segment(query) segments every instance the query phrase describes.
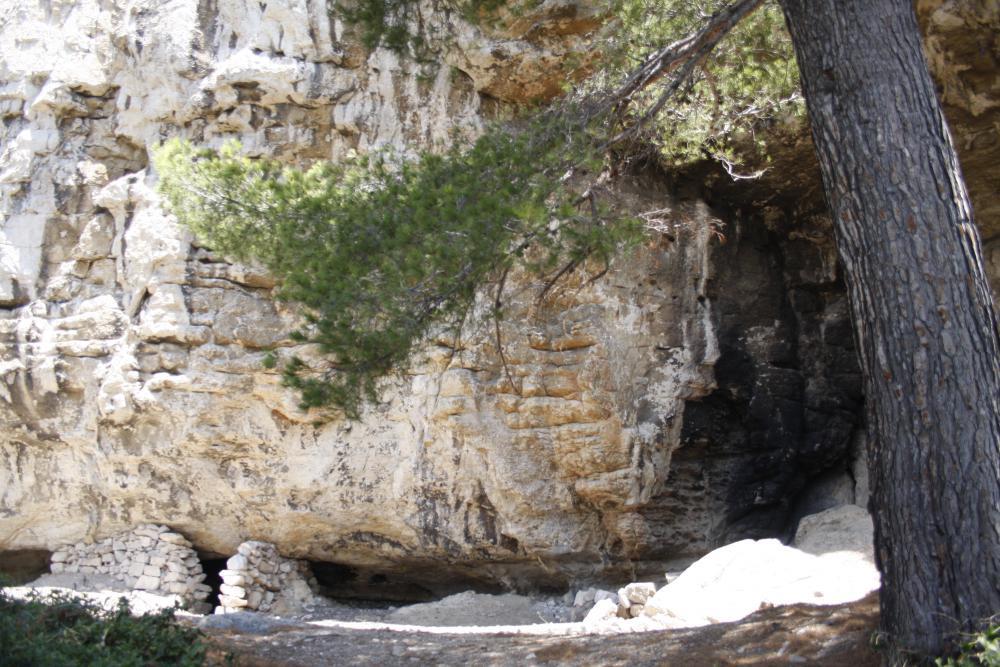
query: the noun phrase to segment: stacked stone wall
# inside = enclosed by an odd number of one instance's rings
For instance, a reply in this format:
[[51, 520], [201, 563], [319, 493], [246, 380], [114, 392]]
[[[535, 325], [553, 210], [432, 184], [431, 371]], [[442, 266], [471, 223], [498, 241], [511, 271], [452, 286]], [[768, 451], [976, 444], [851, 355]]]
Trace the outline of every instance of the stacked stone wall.
[[77, 544], [59, 549], [52, 554], [50, 570], [54, 574], [70, 573], [107, 575], [116, 579], [129, 588], [160, 594], [178, 596], [183, 604], [193, 611], [204, 612], [210, 609], [207, 600], [212, 588], [204, 583], [206, 577], [199, 559], [190, 542], [182, 535], [164, 526], [144, 524], [133, 530], [90, 544]]
[[297, 611], [313, 600], [318, 585], [307, 562], [282, 558], [274, 545], [266, 542], [248, 541], [238, 546], [238, 553], [227, 560], [227, 568], [220, 573], [222, 581], [219, 598], [220, 604], [216, 609], [216, 614], [240, 611], [255, 611], [277, 613], [285, 613]]

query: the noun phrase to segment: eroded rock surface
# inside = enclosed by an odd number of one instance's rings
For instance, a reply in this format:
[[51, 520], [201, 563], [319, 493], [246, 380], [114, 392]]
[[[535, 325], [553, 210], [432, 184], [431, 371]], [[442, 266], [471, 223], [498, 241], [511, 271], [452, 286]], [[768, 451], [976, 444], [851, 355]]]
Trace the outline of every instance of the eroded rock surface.
[[249, 153], [302, 163], [390, 145], [409, 152], [473, 135], [503, 105], [551, 95], [563, 75], [557, 66], [602, 20], [588, 2], [550, 2], [498, 26], [477, 27], [422, 3], [417, 23], [435, 40], [439, 65], [409, 62], [384, 49], [365, 52], [324, 0], [111, 3], [100, 0], [18, 0], [0, 9], [0, 534], [0, 551], [51, 549], [150, 523], [169, 525], [209, 555], [230, 555], [247, 539], [274, 543], [283, 557], [335, 562], [357, 570], [358, 581], [403, 575], [449, 591], [477, 584], [556, 586], [694, 556], [732, 539], [770, 536], [786, 528], [799, 491], [832, 468], [845, 471], [861, 397], [842, 288], [826, 220], [820, 215], [708, 206], [692, 195], [678, 201], [658, 180], [623, 186], [623, 206], [672, 209], [676, 233], [617, 259], [601, 280], [578, 274], [541, 302], [529, 278], [512, 281], [501, 336], [507, 367], [501, 363], [492, 327], [473, 325], [456, 341], [433, 341], [418, 365], [386, 383], [384, 401], [352, 424], [298, 411], [296, 400], [261, 363], [266, 348], [289, 354], [295, 314], [272, 300], [270, 277], [201, 249], [162, 207], [148, 165], [151, 146], [172, 135], [213, 146], [238, 138]]

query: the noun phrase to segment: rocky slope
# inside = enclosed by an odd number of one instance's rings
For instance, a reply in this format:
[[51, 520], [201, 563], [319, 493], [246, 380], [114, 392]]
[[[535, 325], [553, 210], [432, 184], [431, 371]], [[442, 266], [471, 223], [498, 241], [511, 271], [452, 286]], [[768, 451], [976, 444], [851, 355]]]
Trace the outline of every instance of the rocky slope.
[[[151, 145], [178, 134], [208, 146], [239, 138], [246, 150], [298, 163], [391, 145], [408, 152], [470, 135], [503, 107], [557, 91], [566, 54], [580, 49], [601, 18], [587, 3], [549, 0], [532, 14], [480, 29], [425, 3], [414, 20], [437, 47], [437, 65], [408, 62], [385, 50], [365, 51], [324, 0], [177, 0], [18, 0], [0, 9], [0, 504], [0, 553], [46, 550], [149, 523], [170, 525], [206, 556], [229, 555], [245, 540], [273, 541], [285, 556], [339, 564], [369, 593], [403, 578], [441, 591], [467, 585], [549, 586], [663, 564], [741, 537], [761, 537], [784, 532], [803, 502], [813, 510], [855, 498], [849, 460], [861, 403], [860, 384], [828, 222], [817, 199], [804, 197], [794, 205], [759, 205], [747, 193], [721, 200], [703, 187], [671, 189], [656, 174], [637, 174], [620, 189], [621, 206], [668, 208], [677, 233], [618, 259], [600, 281], [578, 276], [541, 302], [527, 278], [515, 287], [501, 335], [512, 381], [501, 366], [492, 330], [472, 324], [460, 341], [434, 341], [419, 365], [387, 383], [385, 399], [355, 424], [306, 414], [261, 362], [265, 348], [286, 348], [294, 314], [272, 300], [270, 277], [201, 249], [161, 206], [148, 165]], [[994, 82], [980, 82], [954, 61], [958, 11], [925, 3], [950, 102], [969, 114], [958, 133], [972, 158], [996, 147]], [[996, 170], [968, 169], [988, 235], [995, 232], [988, 190]]]

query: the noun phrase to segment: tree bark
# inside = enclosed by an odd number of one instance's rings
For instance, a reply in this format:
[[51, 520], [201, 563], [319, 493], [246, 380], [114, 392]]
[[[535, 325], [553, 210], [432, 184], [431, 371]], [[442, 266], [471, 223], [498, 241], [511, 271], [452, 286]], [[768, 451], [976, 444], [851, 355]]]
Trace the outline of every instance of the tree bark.
[[924, 58], [912, 0], [781, 0], [796, 50], [816, 146], [852, 305], [855, 334], [865, 378], [869, 435], [869, 461], [877, 559], [882, 575], [882, 623], [890, 664], [952, 651], [955, 632], [968, 630], [1000, 610], [1000, 358], [997, 319], [984, 273], [980, 242], [948, 129]]

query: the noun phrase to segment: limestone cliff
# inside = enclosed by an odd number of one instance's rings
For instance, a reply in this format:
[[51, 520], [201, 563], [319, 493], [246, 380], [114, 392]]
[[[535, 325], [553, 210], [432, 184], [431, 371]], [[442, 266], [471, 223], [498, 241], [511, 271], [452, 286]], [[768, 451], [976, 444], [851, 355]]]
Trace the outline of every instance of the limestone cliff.
[[[846, 472], [861, 400], [846, 305], [827, 222], [815, 197], [793, 206], [758, 206], [746, 195], [704, 203], [712, 190], [668, 188], [664, 178], [642, 173], [621, 187], [620, 206], [668, 209], [677, 234], [618, 258], [605, 277], [590, 283], [580, 275], [541, 302], [527, 277], [517, 282], [501, 335], [511, 378], [501, 366], [493, 330], [471, 324], [460, 342], [433, 341], [418, 365], [386, 383], [384, 403], [369, 408], [360, 422], [328, 421], [297, 410], [296, 399], [261, 362], [265, 348], [285, 346], [296, 315], [271, 299], [271, 278], [200, 248], [161, 206], [148, 165], [150, 146], [172, 135], [215, 146], [236, 137], [249, 152], [300, 163], [390, 145], [409, 152], [469, 136], [506, 105], [555, 93], [566, 54], [581, 50], [602, 17], [587, 3], [552, 0], [504, 25], [478, 28], [425, 2], [417, 26], [435, 41], [437, 64], [406, 62], [384, 48], [366, 53], [325, 0], [128, 0], [15, 0], [0, 12], [0, 552], [57, 547], [148, 523], [169, 525], [206, 555], [229, 555], [245, 540], [273, 541], [283, 554], [448, 586], [456, 582], [550, 586], [701, 552], [735, 537], [772, 535], [784, 530], [808, 481]], [[992, 97], [968, 112], [977, 119], [993, 109]]]

